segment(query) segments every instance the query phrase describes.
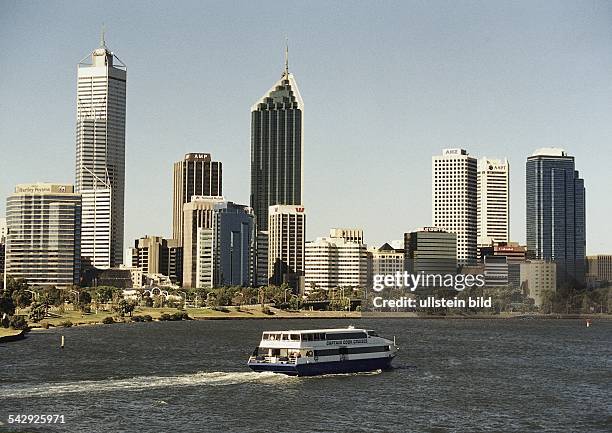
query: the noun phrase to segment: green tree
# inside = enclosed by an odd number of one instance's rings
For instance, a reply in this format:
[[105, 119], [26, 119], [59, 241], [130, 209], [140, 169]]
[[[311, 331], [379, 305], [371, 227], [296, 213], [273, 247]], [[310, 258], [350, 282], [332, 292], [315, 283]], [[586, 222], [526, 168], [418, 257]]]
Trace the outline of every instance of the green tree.
[[126, 315], [132, 316], [132, 314], [136, 306], [136, 303], [130, 300], [122, 299], [120, 299], [117, 303], [116, 310], [122, 317]]
[[92, 300], [91, 294], [87, 291], [81, 291], [79, 295], [79, 300], [78, 304], [80, 311], [84, 311], [89, 308], [90, 305]]

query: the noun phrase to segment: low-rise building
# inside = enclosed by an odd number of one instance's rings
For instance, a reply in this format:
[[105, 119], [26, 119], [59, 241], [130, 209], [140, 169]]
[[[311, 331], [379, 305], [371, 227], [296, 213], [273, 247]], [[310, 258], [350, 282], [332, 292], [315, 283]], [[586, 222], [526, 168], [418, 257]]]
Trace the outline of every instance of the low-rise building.
[[528, 297], [534, 300], [536, 306], [542, 306], [548, 291], [555, 294], [556, 290], [556, 264], [550, 261], [538, 260], [531, 260], [520, 264], [520, 270], [521, 286]]
[[[321, 289], [326, 290], [337, 288], [366, 288], [368, 276], [368, 264], [367, 247], [363, 243], [355, 242], [363, 239], [363, 235], [350, 238], [357, 241], [348, 241], [343, 234], [332, 228], [329, 237], [318, 238], [305, 244], [305, 290]], [[341, 235], [336, 237], [332, 235]]]

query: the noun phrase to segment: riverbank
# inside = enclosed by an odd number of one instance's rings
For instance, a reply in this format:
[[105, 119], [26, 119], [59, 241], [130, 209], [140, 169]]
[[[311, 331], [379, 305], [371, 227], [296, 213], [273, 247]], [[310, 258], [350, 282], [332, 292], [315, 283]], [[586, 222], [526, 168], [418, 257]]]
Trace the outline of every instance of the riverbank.
[[17, 341], [25, 338], [26, 330], [18, 330], [3, 328], [0, 327], [0, 343], [4, 343], [8, 342]]
[[[612, 314], [591, 314], [587, 315], [565, 314], [535, 314], [515, 313], [460, 315], [429, 315], [411, 312], [378, 312], [312, 311], [308, 310], [296, 311], [279, 310], [273, 307], [268, 307], [270, 315], [263, 312], [259, 304], [239, 307], [221, 307], [217, 309], [207, 308], [188, 308], [186, 311], [190, 319], [197, 320], [241, 320], [264, 319], [268, 320], [283, 319], [342, 319], [357, 320], [363, 318], [409, 319], [468, 320], [522, 320], [541, 319], [552, 320], [556, 319], [599, 320], [612, 320]], [[47, 318], [37, 323], [30, 323], [33, 329], [53, 327], [93, 325], [102, 323], [105, 318], [112, 316], [117, 323], [128, 323], [132, 322], [131, 316], [117, 317], [110, 311], [101, 311], [97, 313], [85, 314], [79, 311], [65, 311], [61, 313], [54, 312], [58, 317]], [[170, 315], [184, 311], [171, 308], [159, 308], [137, 307], [132, 316], [150, 316], [151, 320], [158, 321], [163, 314]]]
[[[192, 320], [222, 320], [279, 319], [358, 319], [362, 316], [360, 312], [327, 311], [289, 311], [268, 307], [270, 315], [262, 311], [259, 304], [239, 307], [222, 307], [218, 309], [206, 308], [189, 308], [185, 310], [180, 310], [172, 308], [159, 308], [139, 307], [134, 310], [132, 316], [150, 316], [153, 321], [159, 320], [163, 314], [170, 315], [185, 311]], [[106, 317], [112, 317], [118, 323], [127, 323], [132, 322], [131, 316], [117, 317], [110, 311], [99, 311], [95, 313], [86, 314], [79, 311], [67, 310], [63, 312], [53, 311], [55, 317], [47, 318], [37, 323], [30, 323], [31, 329], [42, 329], [50, 327], [77, 326], [101, 324]]]

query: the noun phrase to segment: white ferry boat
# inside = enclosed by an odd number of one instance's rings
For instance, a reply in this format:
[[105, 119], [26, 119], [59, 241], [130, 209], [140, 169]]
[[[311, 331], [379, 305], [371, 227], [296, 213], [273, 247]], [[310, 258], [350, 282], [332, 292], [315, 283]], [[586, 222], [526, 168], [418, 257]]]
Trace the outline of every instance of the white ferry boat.
[[271, 331], [263, 332], [261, 342], [248, 360], [248, 366], [256, 372], [269, 371], [297, 376], [306, 376], [341, 373], [364, 372], [390, 368], [391, 362], [396, 355], [398, 348], [393, 341], [378, 336], [375, 331], [367, 329], [357, 329], [351, 326], [347, 328], [333, 329], [303, 330]]

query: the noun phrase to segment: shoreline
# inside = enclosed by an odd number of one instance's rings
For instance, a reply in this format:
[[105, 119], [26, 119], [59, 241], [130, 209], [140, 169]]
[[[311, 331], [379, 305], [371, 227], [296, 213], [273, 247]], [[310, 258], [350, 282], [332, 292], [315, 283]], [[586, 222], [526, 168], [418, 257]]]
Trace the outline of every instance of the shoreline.
[[25, 330], [19, 330], [3, 329], [2, 335], [0, 335], [0, 344], [5, 343], [17, 341], [25, 339], [27, 331]]
[[[419, 315], [409, 312], [350, 312], [310, 311], [308, 312], [284, 312], [272, 315], [247, 315], [234, 312], [222, 313], [223, 315], [211, 315], [191, 316], [187, 321], [193, 320], [197, 321], [218, 320], [216, 321], [229, 320], [338, 320], [385, 319], [448, 320], [571, 320], [590, 320], [594, 321], [601, 320], [607, 321], [612, 320], [612, 314], [590, 314], [586, 315], [568, 314], [524, 314], [502, 315], [479, 314], [473, 315]], [[35, 331], [45, 330], [49, 328], [68, 328], [61, 325], [65, 318], [53, 319], [56, 323], [47, 322], [47, 327], [38, 323], [32, 325], [30, 330]], [[72, 322], [72, 327], [79, 326], [106, 325], [99, 321], [76, 321]], [[127, 316], [120, 320], [106, 326], [149, 322], [134, 322]], [[17, 339], [25, 338], [25, 332], [21, 332]], [[154, 317], [151, 322], [165, 322]], [[0, 337], [0, 342], [14, 340], [6, 340], [7, 337]]]

